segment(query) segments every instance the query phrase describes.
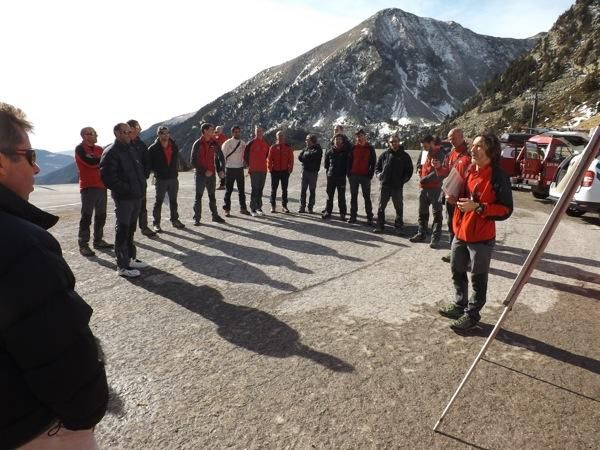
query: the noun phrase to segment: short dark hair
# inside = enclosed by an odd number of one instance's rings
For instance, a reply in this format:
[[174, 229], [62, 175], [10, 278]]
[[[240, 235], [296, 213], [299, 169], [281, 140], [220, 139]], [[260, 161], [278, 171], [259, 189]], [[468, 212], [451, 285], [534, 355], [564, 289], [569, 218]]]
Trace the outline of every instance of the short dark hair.
[[419, 141], [422, 143], [430, 143], [434, 141], [434, 139], [432, 135], [429, 134], [425, 136]]
[[357, 136], [362, 135], [366, 135], [365, 131], [363, 130], [365, 129], [360, 129], [354, 134]]
[[241, 130], [241, 128], [239, 126], [235, 125], [236, 126], [232, 126], [230, 132], [231, 130], [232, 135], [234, 131], [237, 130]]
[[311, 143], [316, 144], [318, 140], [318, 138], [316, 134], [309, 134], [308, 133], [307, 138]]
[[134, 119], [131, 119], [126, 122], [130, 127], [135, 127], [139, 126], [139, 122], [138, 121]]
[[201, 125], [201, 133], [204, 134], [206, 130], [210, 129], [211, 128], [215, 128], [213, 124], [211, 123], [206, 122]]
[[22, 142], [22, 134], [33, 130], [33, 125], [28, 121], [24, 112], [20, 109], [4, 102], [0, 102], [0, 151], [2, 150], [7, 151], [12, 150]]
[[113, 133], [115, 133], [115, 134], [120, 131], [122, 126], [129, 125], [125, 123], [120, 122], [122, 123], [117, 123], [113, 128]]

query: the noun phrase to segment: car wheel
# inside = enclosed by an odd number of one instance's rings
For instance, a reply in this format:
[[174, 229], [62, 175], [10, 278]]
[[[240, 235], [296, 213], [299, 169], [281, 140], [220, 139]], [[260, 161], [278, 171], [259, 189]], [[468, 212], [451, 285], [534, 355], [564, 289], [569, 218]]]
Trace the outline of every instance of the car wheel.
[[537, 199], [546, 199], [548, 196], [548, 192], [543, 192], [532, 190], [532, 195]]
[[579, 217], [583, 216], [586, 212], [586, 211], [579, 210], [571, 207], [566, 210], [566, 214], [571, 217]]

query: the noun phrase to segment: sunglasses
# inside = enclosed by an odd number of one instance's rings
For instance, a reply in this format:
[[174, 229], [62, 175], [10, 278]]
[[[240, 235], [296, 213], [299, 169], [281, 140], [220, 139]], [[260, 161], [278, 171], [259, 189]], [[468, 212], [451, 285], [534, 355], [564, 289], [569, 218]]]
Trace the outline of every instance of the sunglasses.
[[9, 154], [15, 154], [23, 156], [25, 156], [29, 164], [33, 167], [36, 163], [36, 154], [35, 150], [31, 149], [15, 149], [17, 150], [7, 151], [2, 151], [2, 153]]

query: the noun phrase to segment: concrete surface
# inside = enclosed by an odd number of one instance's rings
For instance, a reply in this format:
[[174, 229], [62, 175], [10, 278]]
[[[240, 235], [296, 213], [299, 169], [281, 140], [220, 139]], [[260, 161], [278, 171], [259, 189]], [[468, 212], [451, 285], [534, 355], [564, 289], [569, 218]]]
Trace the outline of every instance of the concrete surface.
[[[168, 221], [168, 205], [163, 205], [163, 233], [153, 239], [137, 233], [138, 257], [151, 265], [133, 281], [117, 277], [114, 255], [110, 252], [88, 259], [78, 254], [77, 239], [79, 193], [76, 185], [37, 187], [30, 201], [62, 217], [53, 231], [77, 277], [77, 291], [93, 306], [92, 328], [103, 346], [111, 391], [110, 411], [96, 429], [101, 448], [132, 449], [174, 449], [253, 448], [270, 449], [355, 448], [524, 448], [597, 449], [600, 441], [600, 246], [600, 223], [597, 217], [565, 218], [501, 332], [436, 434], [431, 429], [501, 313], [503, 300], [553, 205], [533, 199], [529, 192], [514, 192], [516, 211], [510, 220], [498, 224], [498, 242], [492, 263], [488, 303], [482, 312], [482, 326], [467, 336], [456, 335], [435, 309], [452, 298], [449, 265], [440, 260], [448, 248], [436, 250], [393, 234], [375, 235], [363, 224], [349, 225], [338, 220], [322, 221], [319, 215], [298, 215], [299, 173], [297, 165], [290, 184], [290, 213], [254, 218], [239, 215], [236, 192], [232, 198], [234, 216], [221, 226], [204, 221], [200, 227], [192, 227], [193, 174], [180, 173], [179, 210], [187, 229], [175, 230]], [[416, 229], [418, 184], [414, 178], [405, 189], [405, 219], [409, 235]], [[325, 175], [320, 173], [316, 210], [320, 211], [325, 201]], [[107, 241], [114, 238], [112, 201], [106, 229]], [[372, 197], [376, 208], [378, 182], [374, 181]], [[153, 189], [148, 187], [149, 209], [153, 206]], [[217, 191], [218, 207], [222, 206], [223, 191]], [[393, 221], [392, 204], [388, 206], [389, 223]], [[209, 217], [205, 195], [204, 214]]]

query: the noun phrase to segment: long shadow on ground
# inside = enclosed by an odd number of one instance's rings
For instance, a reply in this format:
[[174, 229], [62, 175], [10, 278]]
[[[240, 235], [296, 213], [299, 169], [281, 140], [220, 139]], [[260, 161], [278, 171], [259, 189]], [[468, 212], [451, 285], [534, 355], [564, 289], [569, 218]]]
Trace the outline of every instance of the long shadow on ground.
[[217, 332], [222, 338], [235, 345], [265, 356], [280, 358], [295, 356], [306, 358], [335, 372], [354, 372], [353, 366], [334, 356], [313, 349], [301, 343], [299, 333], [288, 325], [270, 314], [255, 308], [227, 303], [218, 290], [206, 285], [196, 286], [174, 275], [155, 268], [147, 268], [142, 278], [128, 280], [133, 284], [169, 300], [214, 323], [218, 326]]

